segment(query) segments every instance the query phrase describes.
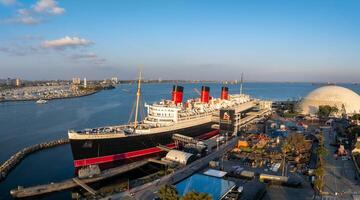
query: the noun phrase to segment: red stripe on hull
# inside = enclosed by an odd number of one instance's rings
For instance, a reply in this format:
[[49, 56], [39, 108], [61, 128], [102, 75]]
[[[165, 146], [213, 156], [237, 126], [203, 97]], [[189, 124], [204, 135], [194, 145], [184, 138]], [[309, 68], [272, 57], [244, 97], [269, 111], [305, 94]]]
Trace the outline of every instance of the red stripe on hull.
[[[105, 163], [122, 160], [133, 158], [141, 157], [156, 154], [163, 152], [164, 151], [159, 148], [155, 147], [150, 147], [152, 148], [143, 149], [124, 153], [118, 154], [99, 157], [84, 159], [78, 160], [74, 160], [74, 166], [76, 167], [80, 167], [89, 165]], [[202, 135], [196, 138], [202, 139], [202, 140], [210, 138], [218, 134], [220, 130], [215, 130], [210, 132], [209, 132]], [[172, 149], [175, 148], [175, 144], [174, 143], [166, 145], [167, 147]]]

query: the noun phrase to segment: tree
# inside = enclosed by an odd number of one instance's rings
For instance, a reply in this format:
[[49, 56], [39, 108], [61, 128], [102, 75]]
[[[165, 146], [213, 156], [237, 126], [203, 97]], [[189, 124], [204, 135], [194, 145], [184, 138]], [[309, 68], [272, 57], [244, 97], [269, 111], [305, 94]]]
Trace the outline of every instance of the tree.
[[314, 187], [315, 187], [317, 191], [321, 192], [324, 186], [324, 182], [322, 178], [316, 178], [314, 182]]
[[336, 114], [340, 111], [339, 110], [337, 106], [333, 106], [332, 108], [331, 106], [330, 112], [331, 110], [330, 114]]
[[317, 153], [320, 163], [319, 162], [320, 166], [322, 166], [324, 161], [324, 157], [328, 154], [328, 150], [322, 145], [319, 145], [319, 146], [316, 153]]
[[317, 152], [318, 156], [322, 158], [326, 156], [328, 153], [327, 149], [322, 145], [320, 145], [317, 150]]
[[212, 198], [209, 194], [203, 193], [193, 192], [189, 192], [185, 194], [186, 195], [182, 197], [181, 200], [212, 200]]
[[352, 144], [355, 140], [356, 143], [356, 139], [360, 133], [360, 126], [352, 126], [348, 128], [347, 128], [345, 132], [347, 137]]
[[306, 141], [304, 135], [299, 133], [290, 133], [286, 140], [286, 142], [290, 147], [290, 151], [292, 148], [295, 149], [297, 151], [301, 150], [306, 144]]
[[339, 109], [335, 106], [324, 105], [320, 105], [318, 111], [318, 113], [317, 113], [320, 118], [327, 118], [331, 115], [335, 114], [339, 112]]
[[290, 152], [291, 148], [291, 147], [288, 142], [286, 142], [282, 145], [283, 161], [282, 175], [285, 176], [285, 172], [286, 158], [287, 153]]
[[330, 113], [330, 108], [331, 110], [330, 106], [326, 106], [328, 105], [324, 106], [319, 106], [318, 112], [318, 116], [321, 118], [329, 117]]
[[342, 117], [342, 118], [346, 118], [347, 115], [346, 112], [347, 114], [346, 110], [345, 106], [346, 105], [342, 104], [341, 111], [340, 110]]
[[165, 185], [161, 187], [158, 192], [158, 197], [162, 200], [179, 200], [179, 196], [177, 191], [175, 187], [171, 185]]
[[325, 171], [323, 167], [322, 166], [318, 167], [316, 170], [315, 168], [314, 174], [315, 176], [320, 177], [324, 177], [325, 173]]
[[350, 119], [353, 120], [360, 120], [360, 114], [354, 114], [353, 117], [352, 115]]
[[291, 145], [286, 141], [287, 142], [284, 142], [282, 146], [282, 150], [283, 154], [288, 154], [286, 153], [290, 152], [291, 148]]

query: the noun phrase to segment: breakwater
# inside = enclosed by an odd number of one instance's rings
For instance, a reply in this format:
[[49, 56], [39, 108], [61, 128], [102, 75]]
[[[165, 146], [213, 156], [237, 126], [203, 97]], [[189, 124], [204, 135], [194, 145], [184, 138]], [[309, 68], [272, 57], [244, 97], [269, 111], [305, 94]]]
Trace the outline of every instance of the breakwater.
[[3, 163], [1, 164], [0, 169], [0, 181], [4, 180], [9, 173], [13, 169], [27, 156], [40, 150], [41, 150], [61, 145], [69, 143], [69, 139], [58, 139], [60, 140], [56, 140], [33, 145], [29, 147], [26, 147], [16, 153]]

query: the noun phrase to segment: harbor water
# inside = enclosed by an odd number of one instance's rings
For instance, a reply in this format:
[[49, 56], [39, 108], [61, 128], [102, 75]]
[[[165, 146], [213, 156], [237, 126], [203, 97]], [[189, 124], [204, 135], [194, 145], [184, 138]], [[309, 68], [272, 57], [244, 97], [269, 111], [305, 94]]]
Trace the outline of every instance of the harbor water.
[[[136, 88], [135, 84], [120, 85], [115, 89], [102, 91], [93, 95], [78, 98], [53, 100], [45, 104], [40, 105], [30, 101], [22, 102], [10, 102], [0, 103], [0, 162], [3, 162], [13, 154], [25, 147], [44, 142], [67, 137], [67, 133], [68, 129], [82, 129], [84, 128], [128, 123], [133, 103], [135, 98]], [[73, 177], [74, 173], [71, 150], [69, 145], [61, 146], [41, 151], [31, 155], [23, 160], [8, 176], [6, 180], [0, 183], [0, 200], [6, 199], [10, 199], [9, 190], [19, 186], [29, 186], [59, 181]], [[309, 92], [320, 86], [309, 83], [246, 83], [244, 86], [244, 93], [251, 95], [252, 97], [271, 100], [289, 100], [298, 99], [304, 96]], [[171, 98], [172, 84], [144, 84], [142, 87], [142, 104]], [[193, 89], [200, 89], [201, 85], [206, 85], [210, 86], [210, 94], [217, 98], [220, 94], [221, 84], [210, 83], [208, 84], [182, 84], [184, 87], [184, 99], [186, 99], [199, 96]], [[44, 197], [43, 199], [70, 199], [70, 192], [61, 192]], [[339, 85], [349, 88], [360, 94], [360, 85], [346, 84]], [[239, 85], [229, 85], [229, 94], [239, 93]]]

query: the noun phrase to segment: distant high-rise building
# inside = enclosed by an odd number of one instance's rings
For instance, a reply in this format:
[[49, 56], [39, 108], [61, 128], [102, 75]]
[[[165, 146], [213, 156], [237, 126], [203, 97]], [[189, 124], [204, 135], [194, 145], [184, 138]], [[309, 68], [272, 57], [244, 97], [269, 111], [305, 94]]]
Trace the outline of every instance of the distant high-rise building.
[[21, 82], [19, 78], [16, 78], [16, 85], [17, 87], [21, 86]]
[[78, 85], [82, 82], [81, 81], [79, 77], [75, 77], [72, 79], [72, 83]]
[[11, 79], [9, 78], [7, 78], [6, 83], [7, 86], [11, 85]]
[[84, 88], [88, 87], [87, 86], [87, 81], [85, 76], [83, 84]]
[[113, 83], [117, 84], [118, 82], [118, 78], [116, 77], [112, 77], [111, 80]]

